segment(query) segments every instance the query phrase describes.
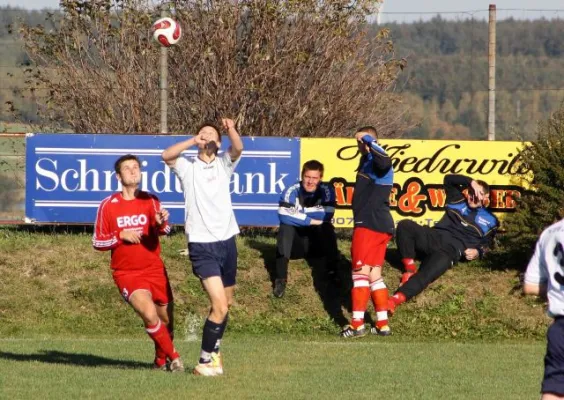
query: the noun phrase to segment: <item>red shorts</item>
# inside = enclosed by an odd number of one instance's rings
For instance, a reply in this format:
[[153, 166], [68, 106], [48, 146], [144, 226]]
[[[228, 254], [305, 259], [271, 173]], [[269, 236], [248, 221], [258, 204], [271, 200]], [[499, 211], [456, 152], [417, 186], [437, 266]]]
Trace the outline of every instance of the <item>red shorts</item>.
[[357, 228], [354, 228], [352, 240], [351, 251], [352, 266], [353, 270], [358, 270], [364, 266], [379, 267], [383, 266], [384, 262], [387, 245], [392, 238], [392, 234], [373, 231], [366, 228], [361, 227]]
[[145, 290], [149, 291], [155, 304], [164, 305], [171, 303], [173, 300], [172, 292], [166, 270], [161, 268], [160, 270], [142, 271], [118, 271], [113, 273], [113, 278], [123, 298], [128, 302], [131, 295], [138, 290]]

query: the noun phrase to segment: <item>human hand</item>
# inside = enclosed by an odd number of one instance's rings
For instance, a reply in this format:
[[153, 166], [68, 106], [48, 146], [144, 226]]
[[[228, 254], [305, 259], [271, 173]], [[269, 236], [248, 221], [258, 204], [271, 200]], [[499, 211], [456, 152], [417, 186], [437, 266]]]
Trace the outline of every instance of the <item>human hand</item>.
[[164, 209], [162, 209], [156, 213], [155, 218], [157, 225], [160, 226], [164, 224], [168, 219], [170, 214], [168, 210]]
[[310, 223], [310, 225], [317, 226], [324, 224], [322, 220], [312, 219]]
[[125, 242], [136, 244], [142, 243], [141, 242], [142, 233], [140, 231], [132, 230], [123, 230], [125, 231], [121, 231], [119, 235], [121, 239]]
[[472, 179], [471, 184], [471, 195], [475, 197], [478, 201], [483, 201], [485, 197], [483, 190], [483, 189], [479, 183], [478, 185], [478, 182]]
[[479, 257], [479, 252], [477, 249], [473, 248], [469, 248], [464, 251], [464, 255], [466, 259], [470, 261], [475, 259]]
[[195, 136], [194, 137], [194, 141], [197, 146], [202, 148], [205, 147], [206, 143], [207, 143], [206, 139], [203, 134], [202, 135], [201, 133]]
[[223, 118], [222, 120], [222, 124], [224, 128], [228, 131], [235, 129], [235, 122], [231, 119], [227, 118]]

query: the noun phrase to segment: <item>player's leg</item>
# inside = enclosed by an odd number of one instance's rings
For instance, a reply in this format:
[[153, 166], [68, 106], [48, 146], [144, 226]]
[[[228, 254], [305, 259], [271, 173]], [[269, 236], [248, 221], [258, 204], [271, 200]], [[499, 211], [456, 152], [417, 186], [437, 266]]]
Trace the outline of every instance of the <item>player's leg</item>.
[[353, 282], [353, 287], [351, 291], [352, 307], [352, 317], [350, 325], [345, 327], [341, 333], [341, 336], [347, 338], [364, 336], [367, 332], [364, 323], [364, 319], [368, 302], [370, 298], [370, 285], [369, 276], [371, 267], [365, 260], [370, 257], [370, 230], [363, 228], [354, 228], [351, 246], [352, 278]]
[[389, 296], [388, 289], [384, 281], [382, 273], [387, 245], [391, 238], [391, 234], [373, 232], [373, 249], [371, 257], [368, 261], [373, 267], [370, 272], [369, 278], [370, 282], [370, 291], [377, 318], [375, 326], [371, 331], [376, 334], [383, 336], [387, 336], [391, 334], [391, 330], [388, 321], [388, 302]]
[[204, 324], [202, 338], [200, 357], [197, 365], [194, 370], [194, 374], [205, 376], [212, 376], [221, 375], [223, 371], [219, 354], [215, 351], [224, 332], [227, 321], [228, 309], [228, 305], [226, 293], [221, 276], [211, 276], [202, 280], [202, 284], [209, 298], [211, 305], [210, 312]]
[[418, 271], [404, 284], [400, 287], [390, 299], [388, 306], [388, 311], [393, 314], [396, 307], [422, 292], [425, 288], [441, 276], [453, 265], [453, 255], [448, 252], [442, 251], [435, 251], [429, 255], [422, 261]]
[[129, 297], [129, 303], [132, 307], [144, 321], [146, 332], [154, 342], [156, 347], [162, 350], [163, 354], [171, 360], [175, 362], [176, 367], [173, 371], [183, 371], [183, 366], [178, 353], [175, 349], [166, 324], [159, 317], [156, 306], [154, 302], [150, 290], [140, 289], [134, 291]]
[[[167, 327], [171, 339], [174, 343], [174, 301], [171, 286], [166, 271], [162, 271], [164, 273], [156, 275], [152, 282], [153, 301], [156, 307], [157, 313], [163, 324]], [[166, 355], [162, 349], [155, 342], [155, 366], [166, 364]], [[173, 364], [172, 367], [175, 368], [177, 364]]]
[[411, 220], [403, 220], [398, 223], [396, 231], [396, 242], [404, 269], [401, 279], [400, 285], [405, 284], [413, 275], [417, 270], [415, 260], [416, 252], [420, 252], [424, 254], [430, 254], [437, 248], [437, 242], [435, 232], [430, 228], [419, 224]]
[[329, 223], [325, 223], [315, 229], [315, 234], [311, 239], [311, 245], [316, 255], [323, 257], [324, 261], [325, 273], [328, 279], [333, 282], [337, 282], [339, 279], [339, 266], [340, 254], [338, 249], [337, 238], [334, 226]]
[[544, 361], [544, 376], [541, 388], [542, 400], [549, 400], [564, 399], [564, 318], [560, 317], [555, 319], [554, 323], [550, 326], [547, 332], [547, 349]]
[[221, 263], [225, 256], [226, 249], [225, 242], [201, 243], [195, 243], [191, 242], [189, 245], [189, 254], [194, 274], [200, 278], [203, 287], [210, 301], [210, 312], [204, 324], [202, 338], [200, 357], [199, 361], [194, 370], [194, 374], [206, 376], [215, 376], [223, 373], [217, 354], [214, 353], [214, 349], [221, 336], [222, 326], [226, 318], [228, 310], [227, 298], [221, 275], [222, 275]]
[[286, 288], [288, 273], [288, 266], [290, 258], [297, 258], [297, 253], [303, 253], [303, 248], [297, 248], [303, 245], [299, 237], [296, 227], [284, 224], [280, 224], [277, 238], [276, 253], [275, 280], [274, 282], [273, 295], [278, 298], [283, 297]]

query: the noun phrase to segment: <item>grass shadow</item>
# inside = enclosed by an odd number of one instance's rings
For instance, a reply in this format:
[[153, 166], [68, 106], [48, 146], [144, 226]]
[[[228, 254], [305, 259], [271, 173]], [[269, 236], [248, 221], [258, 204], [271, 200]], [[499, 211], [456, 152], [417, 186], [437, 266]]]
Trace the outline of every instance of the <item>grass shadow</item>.
[[43, 351], [33, 354], [22, 354], [0, 351], [0, 359], [23, 362], [39, 362], [51, 364], [55, 364], [70, 365], [88, 367], [113, 367], [121, 369], [148, 369], [152, 367], [152, 363], [114, 359], [89, 354], [77, 353], [70, 353], [58, 351]]
[[[319, 297], [327, 314], [338, 326], [342, 327], [350, 323], [344, 314], [343, 309], [350, 313], [352, 312], [351, 295], [352, 284], [351, 265], [349, 260], [339, 252], [338, 263], [336, 270], [336, 276], [329, 278], [327, 271], [325, 258], [317, 258], [309, 257], [305, 259], [311, 271], [314, 289]], [[276, 260], [276, 244], [271, 244], [248, 237], [246, 241], [248, 246], [260, 252], [261, 257], [264, 261], [264, 267], [271, 283], [271, 287], [274, 287]], [[366, 318], [366, 322], [372, 324], [373, 320], [367, 311]]]

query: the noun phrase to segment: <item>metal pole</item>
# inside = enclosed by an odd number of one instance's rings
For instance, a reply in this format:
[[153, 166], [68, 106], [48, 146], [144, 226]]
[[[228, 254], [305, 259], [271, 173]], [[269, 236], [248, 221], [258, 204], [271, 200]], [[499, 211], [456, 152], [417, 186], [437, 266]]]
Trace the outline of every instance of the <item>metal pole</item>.
[[[164, 134], [168, 133], [167, 121], [168, 103], [168, 48], [164, 46], [161, 46], [160, 69], [160, 132]], [[166, 17], [166, 12], [164, 8], [161, 11], [161, 17]]]
[[495, 140], [495, 113], [496, 109], [495, 104], [495, 98], [496, 84], [495, 80], [496, 58], [496, 4], [489, 4], [489, 36], [488, 59], [489, 70], [488, 89], [489, 93], [488, 100], [489, 107], [488, 110], [488, 140]]

